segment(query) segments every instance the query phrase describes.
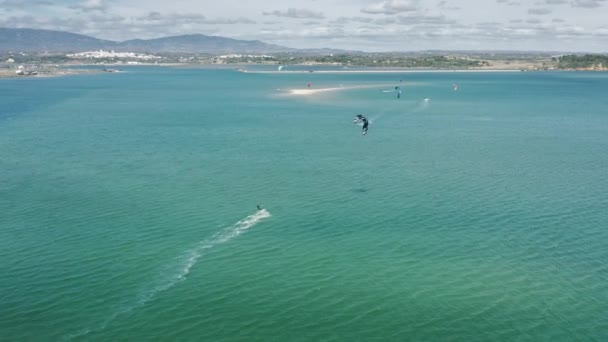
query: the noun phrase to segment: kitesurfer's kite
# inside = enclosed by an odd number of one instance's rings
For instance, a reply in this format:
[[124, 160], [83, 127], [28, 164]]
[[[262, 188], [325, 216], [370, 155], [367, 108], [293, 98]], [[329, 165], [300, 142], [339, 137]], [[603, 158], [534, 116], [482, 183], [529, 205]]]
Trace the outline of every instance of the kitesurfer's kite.
[[368, 121], [363, 115], [359, 114], [357, 114], [353, 122], [355, 124], [359, 124], [357, 123], [362, 122], [362, 135], [366, 135], [367, 134], [369, 122]]

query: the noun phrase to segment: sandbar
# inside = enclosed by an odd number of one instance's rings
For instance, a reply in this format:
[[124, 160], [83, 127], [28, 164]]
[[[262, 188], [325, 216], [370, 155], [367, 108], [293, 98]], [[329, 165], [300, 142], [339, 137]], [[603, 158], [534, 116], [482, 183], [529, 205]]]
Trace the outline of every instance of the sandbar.
[[402, 82], [398, 83], [389, 83], [365, 85], [347, 86], [332, 87], [322, 88], [307, 88], [289, 89], [287, 90], [289, 95], [306, 96], [314, 95], [319, 93], [332, 92], [336, 91], [357, 89], [370, 88], [384, 88], [389, 87], [392, 89], [397, 85], [401, 87], [414, 85], [416, 83], [410, 82]]

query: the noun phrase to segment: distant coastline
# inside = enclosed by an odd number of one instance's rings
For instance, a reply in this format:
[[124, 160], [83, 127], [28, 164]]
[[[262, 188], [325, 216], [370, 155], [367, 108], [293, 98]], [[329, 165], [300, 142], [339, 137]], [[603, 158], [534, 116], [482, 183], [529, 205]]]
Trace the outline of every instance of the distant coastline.
[[[341, 70], [318, 70], [312, 71], [314, 73], [332, 74], [349, 73], [442, 73], [465, 72], [475, 73], [494, 72], [521, 72], [521, 70], [515, 69], [422, 69], [424, 68], [416, 69], [409, 68], [397, 69], [388, 69], [380, 68], [374, 69], [370, 68], [365, 70], [355, 70], [351, 69]], [[277, 74], [305, 74], [312, 73], [309, 71], [252, 71], [241, 69], [236, 70], [243, 73]]]
[[44, 68], [46, 67], [34, 68], [28, 69], [26, 64], [26, 70], [31, 74], [18, 74], [16, 69], [0, 68], [0, 79], [9, 78], [16, 78], [14, 79], [27, 78], [29, 79], [34, 78], [42, 78], [57, 77], [74, 75], [93, 74], [97, 74], [102, 72], [102, 70], [96, 69], [74, 69], [52, 68]]
[[[481, 67], [459, 68], [399, 67], [375, 67], [330, 65], [322, 63], [293, 64], [286, 67], [295, 67], [299, 70], [284, 69], [280, 71], [276, 69], [270, 70], [256, 70], [257, 67], [271, 66], [265, 63], [222, 64], [208, 63], [140, 63], [136, 64], [114, 63], [69, 63], [48, 65], [42, 64], [25, 63], [19, 66], [26, 72], [19, 74], [17, 65], [0, 65], [0, 79], [7, 78], [42, 78], [89, 74], [98, 74], [106, 72], [119, 72], [121, 67], [130, 67], [134, 66], [149, 67], [195, 68], [206, 69], [228, 69], [243, 73], [262, 74], [305, 74], [309, 73], [326, 74], [358, 74], [381, 73], [462, 73], [521, 72], [534, 71], [607, 72], [608, 68], [565, 68], [561, 69], [551, 68], [539, 68], [530, 63], [520, 62], [522, 63], [496, 63], [490, 66]], [[315, 69], [319, 67], [328, 67], [332, 69]]]
[[[87, 73], [82, 66], [94, 65], [98, 67], [118, 67], [136, 65], [147, 66], [151, 65], [190, 68], [238, 68], [252, 72], [261, 65], [280, 71], [296, 71], [318, 69], [356, 70], [355, 72], [406, 72], [469, 72], [492, 71], [549, 71], [554, 70], [604, 72], [608, 71], [608, 54], [603, 52], [489, 50], [437, 50], [370, 52], [327, 48], [317, 49], [299, 49], [270, 44], [255, 40], [243, 40], [198, 34], [192, 34], [151, 39], [135, 39], [124, 41], [105, 40], [70, 32], [24, 28], [0, 28], [0, 77], [18, 77], [10, 72], [21, 66], [25, 69], [19, 76], [32, 77], [48, 77]], [[55, 69], [72, 67], [79, 66], [80, 70], [69, 72]]]

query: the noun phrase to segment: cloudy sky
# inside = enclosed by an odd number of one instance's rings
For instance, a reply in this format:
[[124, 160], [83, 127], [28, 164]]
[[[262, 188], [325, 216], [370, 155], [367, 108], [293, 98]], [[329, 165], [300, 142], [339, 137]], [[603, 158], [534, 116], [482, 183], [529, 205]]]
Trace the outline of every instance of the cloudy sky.
[[137, 38], [153, 38], [183, 34], [200, 33], [242, 39], [257, 39], [276, 44], [300, 48], [319, 48], [326, 47], [370, 51], [410, 51], [434, 49], [521, 50], [546, 50], [608, 52], [608, 0], [349, 0], [170, 0], [0, 0], [0, 27], [40, 28], [61, 30], [90, 35], [103, 39], [122, 40]]

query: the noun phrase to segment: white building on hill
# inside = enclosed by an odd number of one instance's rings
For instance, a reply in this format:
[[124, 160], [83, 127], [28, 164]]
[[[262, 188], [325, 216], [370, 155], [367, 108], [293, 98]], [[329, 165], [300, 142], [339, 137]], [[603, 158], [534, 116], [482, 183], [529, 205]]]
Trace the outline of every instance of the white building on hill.
[[98, 50], [100, 51], [92, 51], [69, 54], [66, 55], [67, 57], [77, 59], [94, 59], [117, 58], [133, 59], [144, 60], [152, 60], [161, 59], [162, 57], [151, 55], [142, 54], [130, 52], [115, 52], [114, 50], [110, 51]]

